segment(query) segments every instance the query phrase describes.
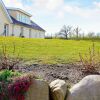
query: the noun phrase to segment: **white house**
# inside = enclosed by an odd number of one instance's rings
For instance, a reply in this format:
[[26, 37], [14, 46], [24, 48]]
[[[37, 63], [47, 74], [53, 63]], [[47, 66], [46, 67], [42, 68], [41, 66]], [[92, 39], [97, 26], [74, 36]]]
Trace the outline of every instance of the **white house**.
[[45, 36], [45, 30], [38, 25], [34, 22], [31, 20], [32, 15], [25, 11], [18, 8], [6, 8], [2, 0], [0, 0], [0, 35], [3, 36], [15, 36], [19, 37], [34, 38], [44, 38]]

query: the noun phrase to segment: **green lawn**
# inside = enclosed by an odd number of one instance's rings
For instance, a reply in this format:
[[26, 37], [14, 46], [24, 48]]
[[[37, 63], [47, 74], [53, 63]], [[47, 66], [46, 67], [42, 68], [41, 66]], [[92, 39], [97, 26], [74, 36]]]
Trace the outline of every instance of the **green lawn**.
[[[17, 45], [16, 46], [16, 54], [17, 54], [21, 55], [19, 56], [25, 59], [31, 59], [37, 62], [42, 63], [50, 63], [48, 64], [52, 63], [54, 64], [57, 63], [68, 63], [70, 62], [79, 60], [79, 53], [82, 53], [83, 54], [88, 52], [89, 47], [91, 47], [93, 43], [92, 41], [86, 40], [87, 41], [83, 40], [79, 41], [75, 40], [69, 40], [53, 39], [32, 39], [18, 38], [10, 37], [4, 38], [6, 37], [0, 37], [0, 50], [2, 50], [2, 44], [6, 44], [7, 46], [7, 50], [11, 56], [13, 53], [12, 54], [13, 48], [13, 44]], [[96, 49], [100, 49], [100, 42], [98, 41], [95, 42]]]

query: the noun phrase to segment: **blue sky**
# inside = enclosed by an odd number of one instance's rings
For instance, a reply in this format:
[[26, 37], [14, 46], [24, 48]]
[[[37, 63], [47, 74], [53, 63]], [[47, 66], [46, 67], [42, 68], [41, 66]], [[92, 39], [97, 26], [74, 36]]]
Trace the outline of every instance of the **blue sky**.
[[58, 32], [62, 27], [64, 25], [70, 25], [75, 27], [79, 26], [82, 30], [84, 32], [100, 32], [100, 0], [3, 0], [6, 6], [9, 7], [14, 7], [21, 8], [26, 11], [32, 14], [33, 15], [32, 20], [36, 22], [46, 30], [49, 34]]

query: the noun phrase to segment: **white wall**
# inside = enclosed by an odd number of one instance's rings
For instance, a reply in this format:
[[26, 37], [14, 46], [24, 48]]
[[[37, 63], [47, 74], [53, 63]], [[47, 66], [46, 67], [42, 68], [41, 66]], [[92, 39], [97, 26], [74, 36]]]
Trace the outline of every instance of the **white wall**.
[[24, 37], [29, 38], [29, 30], [31, 29], [27, 28], [24, 27], [24, 33], [23, 31]]
[[32, 38], [45, 38], [45, 32], [37, 30], [32, 29]]
[[12, 27], [7, 17], [6, 16], [6, 15], [3, 10], [0, 4], [0, 35], [2, 35], [4, 31], [4, 25], [7, 24], [9, 25], [9, 30], [8, 30], [9, 32], [8, 36], [12, 31], [11, 32], [12, 28]]
[[21, 31], [21, 27], [18, 25], [14, 25], [14, 30], [13, 28], [14, 31], [13, 32], [14, 36], [18, 36], [19, 38]]
[[[33, 29], [31, 29], [31, 38], [43, 38], [45, 37], [45, 32], [40, 31]], [[21, 31], [21, 27], [23, 26], [18, 25], [14, 25], [14, 36], [18, 36], [19, 38]], [[30, 28], [24, 27], [23, 28], [23, 34], [25, 38], [30, 38], [29, 36], [29, 32]]]

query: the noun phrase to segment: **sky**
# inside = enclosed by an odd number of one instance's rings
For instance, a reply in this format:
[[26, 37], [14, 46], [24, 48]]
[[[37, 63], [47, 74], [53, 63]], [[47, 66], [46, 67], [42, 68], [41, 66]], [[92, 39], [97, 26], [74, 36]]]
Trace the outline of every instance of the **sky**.
[[46, 32], [46, 33], [53, 34], [59, 32], [63, 25], [69, 25], [75, 27], [79, 26], [82, 30], [84, 32], [100, 32], [100, 0], [3, 0], [6, 6], [9, 7], [15, 7], [20, 8], [28, 12], [33, 15], [32, 20], [38, 24], [47, 31]]

